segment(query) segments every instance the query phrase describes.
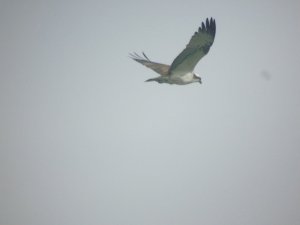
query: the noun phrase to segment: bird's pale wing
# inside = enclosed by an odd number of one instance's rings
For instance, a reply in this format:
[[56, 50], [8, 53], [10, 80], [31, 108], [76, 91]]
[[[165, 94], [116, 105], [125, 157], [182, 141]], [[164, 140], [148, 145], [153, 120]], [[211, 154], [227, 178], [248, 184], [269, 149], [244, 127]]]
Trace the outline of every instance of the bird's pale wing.
[[141, 56], [136, 53], [132, 53], [134, 54], [130, 54], [130, 57], [134, 60], [153, 70], [161, 75], [165, 76], [169, 74], [169, 70], [170, 66], [168, 65], [163, 64], [154, 62], [149, 59], [143, 52], [143, 55], [144, 57]]
[[193, 71], [196, 65], [201, 58], [207, 54], [210, 48], [214, 41], [216, 31], [216, 27], [215, 20], [211, 18], [210, 20], [206, 18], [206, 23], [202, 22], [202, 26], [194, 34], [184, 50], [177, 56], [171, 65], [170, 70], [170, 74], [184, 74]]

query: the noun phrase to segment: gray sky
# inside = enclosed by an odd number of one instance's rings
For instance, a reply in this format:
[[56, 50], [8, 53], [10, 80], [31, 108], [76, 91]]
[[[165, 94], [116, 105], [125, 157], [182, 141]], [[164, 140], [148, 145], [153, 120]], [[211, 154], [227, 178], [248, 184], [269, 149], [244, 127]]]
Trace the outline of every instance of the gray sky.
[[[300, 2], [295, 0], [265, 1], [188, 1], [58, 1], [1, 0], [0, 8], [0, 225], [95, 225], [254, 225], [269, 225], [298, 224], [300, 220], [300, 75], [300, 13]], [[169, 64], [185, 46], [206, 16], [216, 18], [217, 29], [215, 42], [209, 53], [196, 67], [196, 72], [201, 75], [203, 83], [180, 86], [144, 82], [147, 78], [156, 77], [155, 73], [128, 58], [128, 53], [144, 51], [155, 61]]]

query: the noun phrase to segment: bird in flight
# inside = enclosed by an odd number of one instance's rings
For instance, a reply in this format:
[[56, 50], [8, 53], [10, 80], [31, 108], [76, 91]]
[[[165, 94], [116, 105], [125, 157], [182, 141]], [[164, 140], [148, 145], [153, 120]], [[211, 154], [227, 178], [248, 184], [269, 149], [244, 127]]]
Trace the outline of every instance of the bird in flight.
[[146, 80], [147, 81], [155, 81], [159, 83], [164, 83], [182, 85], [189, 84], [195, 82], [201, 83], [201, 77], [193, 72], [196, 65], [201, 58], [207, 54], [214, 41], [216, 30], [216, 24], [214, 19], [212, 17], [209, 21], [208, 17], [205, 22], [202, 23], [197, 32], [194, 33], [186, 47], [174, 60], [171, 65], [168, 65], [154, 62], [149, 59], [143, 51], [143, 57], [135, 53], [130, 54], [130, 57], [134, 60], [138, 62], [160, 74], [160, 76]]

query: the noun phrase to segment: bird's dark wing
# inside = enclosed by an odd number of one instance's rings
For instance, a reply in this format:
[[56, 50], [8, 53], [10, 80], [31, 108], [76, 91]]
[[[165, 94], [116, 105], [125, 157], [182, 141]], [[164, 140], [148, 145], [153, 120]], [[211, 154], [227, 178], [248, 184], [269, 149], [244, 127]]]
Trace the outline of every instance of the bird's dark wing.
[[214, 41], [216, 31], [216, 27], [215, 20], [211, 18], [210, 21], [207, 17], [206, 23], [202, 22], [202, 26], [194, 34], [184, 50], [176, 57], [170, 67], [170, 73], [179, 74], [184, 74], [188, 72], [192, 72], [200, 59], [207, 54], [210, 48]]
[[130, 53], [130, 57], [134, 60], [153, 70], [161, 75], [165, 76], [169, 74], [169, 70], [170, 66], [168, 65], [163, 64], [154, 62], [149, 59], [145, 54], [146, 53], [142, 53], [144, 57], [141, 56], [136, 53], [132, 53], [131, 55]]

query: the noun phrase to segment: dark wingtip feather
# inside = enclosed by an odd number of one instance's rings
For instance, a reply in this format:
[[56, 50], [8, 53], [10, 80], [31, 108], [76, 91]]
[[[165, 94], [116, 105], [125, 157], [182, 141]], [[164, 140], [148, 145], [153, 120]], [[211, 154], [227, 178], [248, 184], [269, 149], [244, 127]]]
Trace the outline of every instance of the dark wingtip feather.
[[215, 19], [211, 18], [212, 34], [214, 36], [215, 36], [216, 30], [216, 26]]
[[206, 31], [214, 37], [216, 32], [216, 28], [215, 19], [212, 18], [212, 16], [209, 20], [207, 17], [206, 22]]
[[205, 22], [202, 22], [200, 28], [199, 26], [198, 32], [206, 32], [212, 35], [213, 36], [215, 36], [216, 31], [216, 27], [215, 18], [214, 20], [211, 16], [210, 20], [209, 18], [206, 18]]
[[146, 55], [144, 52], [142, 52], [143, 56], [149, 61], [151, 61]]
[[133, 53], [129, 53], [129, 57], [133, 59], [135, 59], [135, 55]]
[[210, 26], [209, 20], [210, 19], [206, 18], [206, 32], [209, 28], [209, 24]]
[[147, 61], [151, 62], [151, 60], [147, 57], [145, 53], [143, 51], [142, 53], [144, 57], [141, 56], [135, 52], [131, 53], [129, 53], [129, 57], [136, 61], [140, 62], [143, 61]]
[[136, 52], [132, 52], [134, 53], [129, 53], [129, 57], [133, 59], [134, 60], [138, 60], [140, 58], [139, 54], [138, 56]]
[[201, 30], [204, 31], [205, 29], [205, 25], [203, 21], [202, 24]]

